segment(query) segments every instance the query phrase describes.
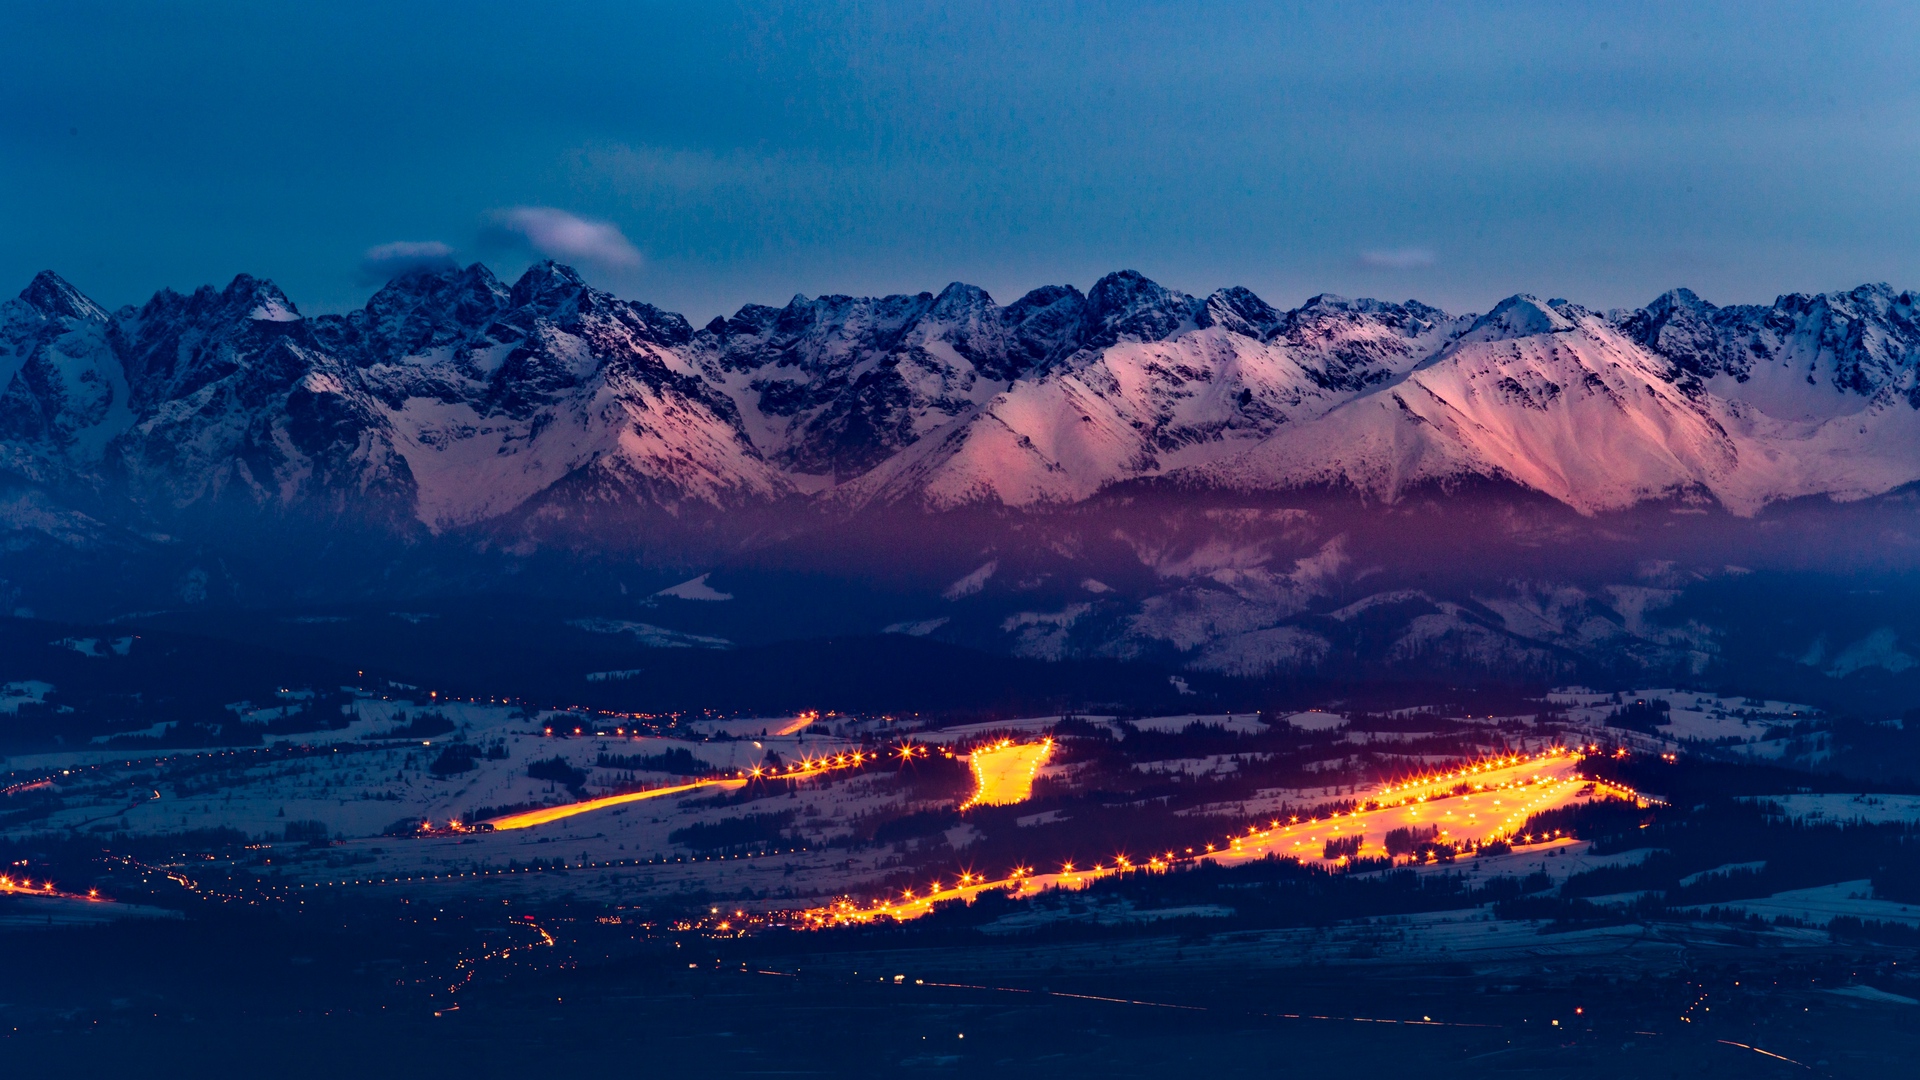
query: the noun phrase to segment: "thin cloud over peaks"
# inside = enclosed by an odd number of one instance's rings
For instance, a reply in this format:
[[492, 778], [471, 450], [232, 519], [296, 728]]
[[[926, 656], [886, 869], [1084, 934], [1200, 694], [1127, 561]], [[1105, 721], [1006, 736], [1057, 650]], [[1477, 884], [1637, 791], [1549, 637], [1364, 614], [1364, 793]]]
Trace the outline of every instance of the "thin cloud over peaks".
[[642, 265], [642, 255], [615, 224], [587, 219], [553, 207], [523, 206], [494, 211], [482, 240], [497, 246], [525, 249], [543, 258], [610, 271], [629, 271]]
[[365, 283], [380, 284], [408, 273], [444, 269], [454, 266], [453, 249], [447, 244], [437, 241], [397, 241], [368, 248], [361, 257], [360, 275]]
[[1407, 270], [1431, 267], [1437, 263], [1437, 254], [1430, 249], [1417, 247], [1362, 251], [1359, 261], [1363, 266], [1374, 269]]

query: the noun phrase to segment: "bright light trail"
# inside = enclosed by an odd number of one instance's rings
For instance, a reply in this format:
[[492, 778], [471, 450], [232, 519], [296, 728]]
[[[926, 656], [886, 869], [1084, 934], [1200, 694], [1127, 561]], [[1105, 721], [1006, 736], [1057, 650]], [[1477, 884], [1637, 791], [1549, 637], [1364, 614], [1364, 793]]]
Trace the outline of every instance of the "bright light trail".
[[785, 722], [771, 733], [776, 736], [789, 736], [797, 734], [817, 720], [819, 715], [817, 711], [808, 711], [800, 714]]
[[683, 793], [708, 787], [735, 789], [746, 786], [746, 779], [706, 779], [678, 785], [603, 797], [564, 805], [544, 808], [507, 815], [485, 822], [497, 831], [532, 827], [578, 815], [629, 803]]
[[746, 773], [730, 777], [712, 777], [677, 785], [601, 797], [573, 803], [509, 814], [483, 822], [496, 831], [532, 827], [615, 806], [712, 787], [733, 790], [745, 787], [752, 779], [775, 780], [802, 780], [833, 771], [855, 768], [872, 763], [879, 755], [858, 751], [805, 759], [784, 768], [756, 767]]

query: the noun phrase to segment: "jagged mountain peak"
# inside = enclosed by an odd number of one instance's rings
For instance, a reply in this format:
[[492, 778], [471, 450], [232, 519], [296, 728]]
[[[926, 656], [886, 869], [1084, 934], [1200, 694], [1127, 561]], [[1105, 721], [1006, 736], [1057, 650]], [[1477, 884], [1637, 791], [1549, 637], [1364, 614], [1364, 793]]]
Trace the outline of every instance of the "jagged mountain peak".
[[373, 353], [370, 359], [393, 361], [440, 347], [471, 341], [511, 306], [511, 290], [480, 263], [463, 268], [423, 268], [395, 277], [373, 295], [362, 310], [349, 314], [347, 321], [363, 329]]
[[1196, 324], [1201, 307], [1191, 296], [1162, 286], [1134, 270], [1112, 272], [1101, 278], [1086, 295], [1088, 335], [1084, 347], [1107, 346], [1124, 339], [1143, 341], [1162, 340]]
[[140, 309], [115, 315], [114, 335], [119, 365], [124, 368], [135, 409], [144, 409], [165, 401], [187, 397], [243, 368], [276, 344], [308, 340], [313, 327], [273, 282], [244, 273], [235, 276], [223, 290], [206, 284], [185, 297], [171, 289], [161, 289]]
[[1663, 293], [1642, 309], [1626, 313], [1617, 323], [1623, 333], [1641, 345], [1668, 358], [1683, 368], [1697, 372], [1715, 368], [1723, 345], [1714, 319], [1719, 309], [1685, 288], [1676, 288]]
[[1009, 333], [1007, 362], [1002, 374], [1009, 375], [1035, 369], [1069, 354], [1079, 347], [1088, 303], [1087, 298], [1072, 285], [1053, 285], [1033, 289], [1001, 310], [1000, 316]]
[[1415, 301], [1394, 303], [1365, 298], [1350, 299], [1332, 294], [1319, 294], [1296, 309], [1282, 314], [1270, 340], [1285, 347], [1305, 365], [1305, 374], [1325, 389], [1349, 394], [1392, 379], [1439, 350], [1472, 319], [1457, 319], [1438, 309]]
[[1008, 309], [1031, 310], [1054, 306], [1067, 300], [1085, 302], [1085, 295], [1071, 284], [1041, 286], [1031, 290], [1009, 305]]
[[1720, 309], [1684, 286], [1665, 291], [1641, 309], [1627, 313], [1622, 325], [1631, 325], [1635, 338], [1651, 343], [1668, 327], [1675, 327], [1690, 335], [1710, 326]]
[[104, 320], [109, 317], [106, 311], [59, 275], [50, 270], [40, 271], [19, 295], [19, 300], [31, 306], [48, 318], [68, 318]]
[[719, 339], [737, 336], [751, 337], [766, 333], [776, 324], [785, 309], [761, 304], [748, 304], [742, 306], [733, 316], [726, 318], [717, 317], [704, 328]]
[[1212, 325], [1264, 341], [1270, 339], [1279, 329], [1285, 320], [1285, 316], [1247, 288], [1236, 286], [1217, 290], [1206, 299], [1200, 320], [1203, 325]]
[[597, 294], [573, 268], [551, 260], [545, 260], [528, 267], [510, 288], [511, 304], [516, 307], [532, 306], [552, 309], [577, 302]]
[[977, 318], [996, 309], [996, 305], [991, 295], [984, 288], [954, 280], [934, 296], [927, 313], [929, 317], [943, 319]]
[[1888, 283], [1866, 283], [1848, 290], [1807, 294], [1799, 293], [1785, 294], [1777, 298], [1773, 306], [1782, 311], [1798, 313], [1831, 312], [1844, 316], [1887, 312], [1899, 303], [1902, 296], [1908, 295], [1896, 291]]
[[1299, 338], [1314, 332], [1328, 333], [1337, 328], [1350, 328], [1365, 325], [1376, 325], [1391, 328], [1409, 337], [1418, 337], [1454, 321], [1454, 317], [1440, 309], [1413, 299], [1398, 303], [1370, 298], [1353, 299], [1330, 293], [1322, 293], [1310, 298], [1297, 309], [1282, 314], [1282, 328], [1291, 337]]
[[423, 267], [410, 269], [389, 279], [368, 301], [367, 308], [380, 308], [396, 306], [415, 300], [459, 295], [463, 293], [483, 293], [499, 297], [503, 304], [511, 298], [511, 288], [503, 282], [484, 264], [476, 262], [467, 266]]
[[222, 295], [224, 304], [251, 303], [246, 317], [257, 322], [289, 323], [301, 321], [303, 317], [292, 302], [276, 284], [269, 280], [256, 278], [241, 273], [234, 278]]
[[904, 337], [937, 303], [932, 293], [869, 297], [829, 294], [811, 298], [799, 293], [782, 308], [745, 304], [730, 320], [710, 322], [703, 332], [709, 339], [705, 344], [719, 353], [722, 366], [735, 371], [773, 366], [807, 371], [824, 378], [893, 351]]
[[1646, 309], [1650, 314], [1660, 315], [1681, 310], [1710, 313], [1718, 309], [1714, 305], [1698, 296], [1692, 289], [1683, 286], [1671, 289], [1663, 293], [1647, 305]]
[[1530, 294], [1517, 294], [1503, 300], [1473, 323], [1461, 337], [1466, 341], [1497, 341], [1570, 331], [1576, 328], [1578, 312], [1570, 310], [1563, 300], [1559, 306], [1542, 301]]
[[[587, 326], [620, 327], [613, 335], [651, 344], [674, 347], [688, 343], [694, 332], [684, 317], [641, 302], [623, 300], [610, 293], [591, 287], [574, 268], [548, 259], [529, 267], [511, 286], [500, 319], [520, 333], [531, 333], [536, 323], [544, 321], [598, 337], [605, 336]], [[486, 308], [491, 300], [481, 296], [480, 309]]]
[[92, 486], [87, 469], [98, 464], [103, 443], [127, 423], [126, 390], [108, 342], [112, 316], [55, 273], [40, 272], [16, 299], [0, 304], [0, 472], [44, 482], [78, 481], [81, 486]]
[[144, 325], [183, 321], [210, 326], [216, 324], [235, 326], [248, 322], [298, 322], [302, 319], [296, 306], [273, 281], [242, 273], [236, 275], [223, 289], [204, 284], [185, 296], [170, 288], [162, 288], [139, 309], [138, 318]]
[[1441, 314], [1439, 310], [1416, 300], [1396, 302], [1369, 297], [1354, 298], [1332, 292], [1323, 292], [1308, 298], [1294, 313], [1303, 316], [1319, 313], [1363, 314], [1394, 313], [1406, 311]]
[[1305, 315], [1313, 313], [1332, 312], [1348, 313], [1380, 302], [1368, 300], [1356, 301], [1341, 294], [1329, 293], [1320, 293], [1308, 298], [1294, 314]]
[[[1622, 332], [1642, 346], [1667, 358], [1679, 369], [1703, 379], [1725, 378], [1735, 385], [1721, 390], [1786, 415], [1829, 416], [1850, 411], [1849, 399], [1902, 398], [1920, 408], [1920, 382], [1915, 379], [1920, 363], [1920, 320], [1913, 295], [1884, 284], [1865, 284], [1843, 292], [1781, 294], [1772, 304], [1717, 307], [1685, 289], [1671, 290], [1639, 310], [1622, 314], [1616, 321]], [[1827, 387], [1825, 402], [1791, 400], [1806, 397], [1808, 386]]]

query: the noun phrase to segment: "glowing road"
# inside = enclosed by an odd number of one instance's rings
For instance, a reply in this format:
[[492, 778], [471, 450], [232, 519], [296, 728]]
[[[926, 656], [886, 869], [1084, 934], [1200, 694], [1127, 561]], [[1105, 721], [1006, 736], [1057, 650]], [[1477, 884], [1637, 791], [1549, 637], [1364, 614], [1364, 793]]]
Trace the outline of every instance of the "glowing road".
[[674, 795], [709, 787], [736, 789], [747, 786], [747, 779], [703, 779], [682, 784], [608, 796], [573, 803], [510, 814], [484, 822], [497, 831], [526, 828], [540, 825], [582, 814], [640, 801]]
[[674, 785], [600, 797], [577, 802], [513, 813], [490, 819], [482, 823], [497, 831], [528, 828], [621, 805], [709, 788], [737, 790], [756, 780], [802, 780], [833, 771], [855, 768], [874, 762], [879, 755], [865, 752], [847, 752], [839, 754], [807, 759], [785, 768], [757, 768], [729, 777], [711, 777]]
[[57, 889], [52, 880], [42, 880], [37, 887], [31, 879], [23, 878], [19, 880], [7, 875], [0, 877], [0, 894], [7, 895], [50, 897], [99, 903], [108, 903], [99, 896], [97, 889], [91, 889], [85, 894], [67, 892]]

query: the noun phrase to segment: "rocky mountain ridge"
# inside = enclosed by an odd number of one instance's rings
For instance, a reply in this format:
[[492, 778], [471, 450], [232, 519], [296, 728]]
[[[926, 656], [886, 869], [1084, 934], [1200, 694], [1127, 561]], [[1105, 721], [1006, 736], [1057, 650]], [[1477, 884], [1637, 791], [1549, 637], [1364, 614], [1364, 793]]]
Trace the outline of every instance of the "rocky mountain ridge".
[[272, 283], [249, 277], [109, 313], [49, 271], [0, 308], [0, 469], [41, 488], [122, 500], [158, 524], [212, 508], [315, 510], [433, 534], [534, 516], [562, 522], [597, 507], [679, 513], [807, 501], [848, 509], [880, 505], [1049, 507], [1077, 504], [1119, 483], [1149, 478], [1231, 492], [1343, 487], [1389, 503], [1411, 486], [1483, 478], [1520, 485], [1590, 514], [1676, 496], [1750, 515], [1773, 501], [1811, 495], [1858, 499], [1920, 480], [1920, 322], [1912, 295], [1883, 285], [1721, 309], [1678, 289], [1639, 310], [1601, 314], [1564, 301], [1513, 296], [1483, 316], [1455, 317], [1426, 305], [1320, 296], [1286, 312], [1237, 287], [1194, 298], [1124, 270], [1089, 289], [1046, 286], [1005, 305], [959, 282], [933, 295], [797, 297], [782, 309], [755, 305], [695, 330], [683, 317], [590, 288], [569, 268], [543, 262], [509, 286], [481, 265], [399, 277], [350, 314], [306, 317]]

